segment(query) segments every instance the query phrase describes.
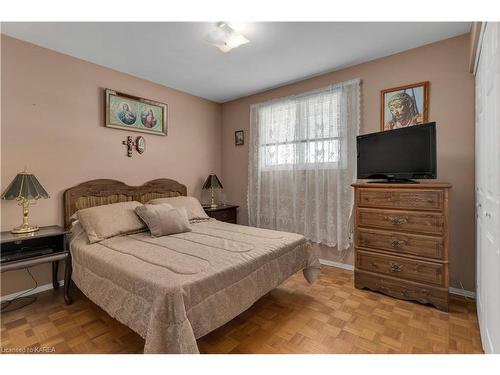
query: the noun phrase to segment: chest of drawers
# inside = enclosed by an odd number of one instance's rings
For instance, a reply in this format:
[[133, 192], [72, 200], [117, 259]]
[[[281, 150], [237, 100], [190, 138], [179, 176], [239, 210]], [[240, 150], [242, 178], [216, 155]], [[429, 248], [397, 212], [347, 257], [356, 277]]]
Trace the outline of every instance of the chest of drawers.
[[236, 224], [237, 222], [237, 210], [239, 206], [235, 205], [219, 205], [217, 208], [203, 207], [208, 216], [220, 221]]
[[446, 183], [396, 184], [385, 183], [356, 183], [352, 185], [355, 190], [355, 288], [365, 288], [381, 292], [394, 297], [433, 305], [442, 310], [448, 311], [448, 196], [451, 185]]

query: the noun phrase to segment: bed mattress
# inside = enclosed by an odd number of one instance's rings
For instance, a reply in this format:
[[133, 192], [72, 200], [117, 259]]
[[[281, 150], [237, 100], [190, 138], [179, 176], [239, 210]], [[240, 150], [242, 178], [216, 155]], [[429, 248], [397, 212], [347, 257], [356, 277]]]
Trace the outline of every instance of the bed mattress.
[[250, 307], [253, 303], [297, 272], [302, 270], [307, 281], [311, 284], [319, 274], [320, 265], [309, 244], [302, 235], [230, 224], [211, 219], [193, 224], [191, 232], [153, 238], [146, 232], [114, 237], [90, 245], [83, 230], [77, 224], [70, 242], [73, 270], [73, 280], [82, 292], [111, 316], [131, 328], [145, 339], [144, 353], [198, 353], [197, 339], [226, 323]]

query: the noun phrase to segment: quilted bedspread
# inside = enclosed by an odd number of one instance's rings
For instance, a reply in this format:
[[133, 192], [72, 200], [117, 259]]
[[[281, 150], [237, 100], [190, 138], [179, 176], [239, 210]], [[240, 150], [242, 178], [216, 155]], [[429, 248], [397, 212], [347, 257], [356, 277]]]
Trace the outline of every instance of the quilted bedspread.
[[90, 245], [82, 228], [77, 224], [74, 228], [70, 245], [73, 269], [73, 280], [82, 292], [111, 316], [131, 328], [145, 339], [144, 353], [199, 353], [196, 340], [229, 321], [250, 307], [253, 303], [297, 272], [302, 270], [306, 280], [311, 283], [318, 277], [320, 265], [309, 244], [302, 235], [230, 224], [211, 219], [193, 224], [190, 232], [154, 238], [147, 232], [115, 237]]

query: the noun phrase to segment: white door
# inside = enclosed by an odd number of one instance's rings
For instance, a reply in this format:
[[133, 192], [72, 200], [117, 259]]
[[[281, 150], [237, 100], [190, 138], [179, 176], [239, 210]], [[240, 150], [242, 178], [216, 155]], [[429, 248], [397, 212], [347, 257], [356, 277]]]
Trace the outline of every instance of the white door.
[[499, 220], [500, 212], [500, 150], [500, 27], [498, 23], [487, 23], [483, 30], [479, 54], [479, 61], [476, 73], [476, 216], [477, 255], [476, 278], [477, 304], [483, 347], [486, 353], [500, 353], [500, 224]]

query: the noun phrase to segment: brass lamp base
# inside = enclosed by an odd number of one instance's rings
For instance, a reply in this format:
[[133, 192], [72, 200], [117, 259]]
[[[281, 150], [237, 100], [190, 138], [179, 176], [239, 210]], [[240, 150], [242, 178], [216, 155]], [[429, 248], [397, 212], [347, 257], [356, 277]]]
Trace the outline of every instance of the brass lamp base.
[[215, 193], [213, 187], [211, 190], [211, 204], [210, 208], [213, 209], [217, 208], [219, 206], [216, 204], [215, 197]]
[[16, 234], [24, 234], [34, 232], [39, 230], [40, 229], [36, 226], [32, 226], [23, 224], [24, 225], [22, 225], [11, 230], [11, 233]]
[[30, 226], [28, 221], [29, 215], [29, 206], [34, 204], [35, 203], [31, 203], [26, 199], [22, 197], [19, 197], [16, 199], [18, 204], [22, 207], [23, 211], [23, 224], [11, 230], [11, 233], [16, 234], [22, 234], [31, 233], [39, 230], [40, 229], [36, 226]]

